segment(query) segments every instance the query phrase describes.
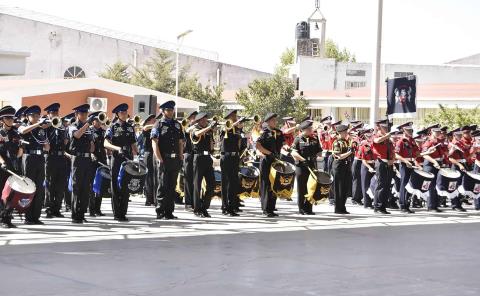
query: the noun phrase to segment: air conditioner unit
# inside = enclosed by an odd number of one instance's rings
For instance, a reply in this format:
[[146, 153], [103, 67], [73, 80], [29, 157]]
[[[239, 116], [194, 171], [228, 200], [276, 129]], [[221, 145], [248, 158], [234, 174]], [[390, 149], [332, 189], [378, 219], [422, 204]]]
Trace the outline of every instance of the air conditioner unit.
[[107, 110], [107, 98], [93, 97], [88, 97], [88, 103], [90, 106], [90, 111], [95, 112], [95, 111], [99, 111], [106, 112]]

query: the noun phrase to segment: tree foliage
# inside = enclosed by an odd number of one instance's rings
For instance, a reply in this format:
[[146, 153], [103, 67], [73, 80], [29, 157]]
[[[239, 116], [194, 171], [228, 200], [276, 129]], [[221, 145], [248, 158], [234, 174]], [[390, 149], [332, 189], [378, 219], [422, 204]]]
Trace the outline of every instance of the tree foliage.
[[292, 46], [291, 48], [286, 48], [280, 57], [280, 64], [275, 67], [274, 73], [275, 73], [281, 76], [287, 77], [289, 73], [289, 66], [294, 64], [295, 62], [295, 50]]
[[123, 63], [119, 61], [118, 61], [112, 65], [107, 65], [105, 71], [100, 73], [99, 74], [100, 77], [117, 81], [125, 83], [130, 83], [131, 79], [131, 76], [129, 72], [129, 65]]
[[480, 122], [480, 117], [479, 108], [477, 107], [473, 109], [461, 109], [457, 106], [454, 108], [448, 108], [440, 104], [439, 105], [439, 110], [436, 112], [429, 113], [425, 115], [424, 121], [424, 125], [429, 125], [438, 123], [444, 126], [448, 126], [451, 130], [466, 125], [477, 124]]
[[325, 54], [326, 58], [333, 58], [338, 62], [356, 62], [356, 58], [354, 54], [353, 54], [348, 50], [344, 47], [343, 49], [340, 49], [337, 43], [330, 39], [327, 39], [325, 45]]

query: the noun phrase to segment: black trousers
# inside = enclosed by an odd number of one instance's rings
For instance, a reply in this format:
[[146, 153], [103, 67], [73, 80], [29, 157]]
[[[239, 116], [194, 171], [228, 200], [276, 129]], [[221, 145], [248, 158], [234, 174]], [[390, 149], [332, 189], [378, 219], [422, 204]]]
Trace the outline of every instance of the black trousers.
[[189, 153], [185, 153], [184, 156], [183, 166], [184, 172], [184, 196], [185, 204], [186, 208], [187, 206], [193, 208], [193, 181], [194, 177], [193, 170], [193, 162], [194, 154]]
[[370, 187], [371, 180], [375, 174], [376, 173], [371, 173], [366, 166], [362, 163], [361, 168], [361, 177], [362, 193], [363, 197], [364, 207], [368, 207], [372, 205], [372, 200], [368, 194], [367, 193], [367, 192]]
[[411, 175], [413, 171], [413, 168], [408, 168], [406, 164], [402, 162], [399, 169], [401, 177], [400, 178], [400, 185], [399, 198], [400, 208], [403, 209], [409, 209], [410, 205], [408, 198], [409, 195], [405, 188], [407, 185], [409, 181]]
[[324, 172], [328, 172], [329, 174], [330, 170], [331, 162], [329, 162], [329, 160], [331, 156], [331, 151], [327, 151], [325, 154], [324, 160], [323, 167]]
[[79, 157], [75, 156], [72, 161], [72, 212], [71, 217], [75, 220], [79, 220], [84, 219], [84, 215], [87, 209], [89, 200], [92, 183], [91, 184], [92, 176], [91, 178], [92, 170], [92, 162], [90, 158], [86, 157]]
[[176, 187], [178, 175], [181, 167], [182, 161], [178, 158], [171, 158], [163, 157], [163, 163], [158, 163], [158, 185], [157, 192], [156, 196], [157, 202], [156, 210], [157, 214], [172, 214], [174, 210], [176, 193]]
[[359, 202], [361, 202], [363, 197], [362, 190], [361, 173], [362, 161], [358, 159], [354, 159], [352, 165], [352, 200]]
[[45, 193], [43, 184], [45, 179], [45, 159], [43, 155], [36, 155], [33, 154], [29, 155], [25, 155], [23, 165], [24, 171], [24, 175], [29, 178], [34, 182], [36, 187], [36, 191], [32, 202], [30, 206], [25, 213], [25, 217], [26, 221], [34, 222], [39, 220], [41, 214], [41, 210], [43, 206], [45, 197]]
[[436, 181], [438, 173], [438, 169], [436, 169], [429, 161], [428, 164], [425, 160], [424, 165], [424, 171], [432, 173], [434, 176], [434, 178], [431, 183], [429, 189], [429, 194], [427, 199], [427, 203], [428, 209], [437, 209], [438, 207], [438, 197], [436, 189]]
[[391, 194], [391, 185], [393, 173], [393, 169], [391, 165], [389, 165], [383, 161], [377, 160], [375, 165], [377, 181], [377, 184], [374, 195], [374, 208], [381, 210], [386, 210], [389, 198]]
[[111, 159], [112, 167], [111, 171], [112, 179], [111, 181], [112, 185], [112, 197], [111, 201], [112, 205], [112, 210], [115, 218], [121, 218], [125, 217], [127, 212], [128, 208], [129, 195], [128, 188], [122, 187], [124, 188], [119, 188], [118, 183], [118, 177], [121, 165], [127, 159], [123, 156], [115, 153], [113, 154]]
[[310, 172], [306, 166], [301, 164], [296, 166], [296, 170], [297, 192], [297, 203], [299, 211], [310, 212], [312, 211], [312, 204], [308, 201], [306, 200], [305, 196], [307, 193], [307, 185], [310, 174]]
[[[328, 170], [327, 172], [331, 175], [333, 176], [332, 167], [333, 167], [334, 157], [331, 155], [330, 155], [327, 162]], [[329, 194], [329, 198], [330, 204], [336, 203], [335, 202], [334, 190], [330, 190]], [[336, 187], [335, 186], [335, 179], [332, 184], [332, 188]], [[345, 190], [348, 191], [347, 187]], [[348, 186], [347, 184], [345, 187]]]
[[265, 156], [260, 163], [260, 197], [261, 201], [262, 209], [264, 213], [273, 213], [276, 205], [276, 199], [277, 199], [276, 195], [272, 192], [269, 177], [272, 161]]
[[345, 212], [346, 210], [345, 204], [347, 199], [348, 191], [348, 183], [351, 182], [351, 170], [350, 163], [345, 160], [333, 160], [332, 167], [331, 171], [334, 179], [334, 192], [335, 208], [335, 212]]
[[221, 174], [221, 179], [222, 211], [233, 211], [237, 206], [237, 197], [239, 186], [239, 156], [222, 155], [220, 160]]
[[154, 162], [153, 153], [151, 152], [145, 152], [144, 155], [144, 162], [147, 168], [147, 174], [145, 178], [145, 186], [144, 191], [146, 199], [146, 204], [154, 204], [154, 200], [156, 193], [157, 187], [154, 187], [155, 183], [154, 179], [156, 178], [155, 172], [153, 166], [154, 166]]
[[[193, 162], [194, 184], [194, 189], [193, 193], [194, 201], [194, 211], [199, 212], [205, 210], [207, 210], [210, 206], [211, 199], [214, 193], [215, 181], [214, 171], [213, 166], [213, 161], [210, 155], [205, 155], [195, 154]], [[205, 177], [206, 187], [204, 193], [202, 197], [202, 181]]]
[[50, 155], [47, 157], [46, 170], [46, 176], [45, 205], [47, 214], [61, 213], [60, 211], [65, 193], [66, 185], [68, 181], [67, 166], [68, 164], [65, 156], [54, 155]]

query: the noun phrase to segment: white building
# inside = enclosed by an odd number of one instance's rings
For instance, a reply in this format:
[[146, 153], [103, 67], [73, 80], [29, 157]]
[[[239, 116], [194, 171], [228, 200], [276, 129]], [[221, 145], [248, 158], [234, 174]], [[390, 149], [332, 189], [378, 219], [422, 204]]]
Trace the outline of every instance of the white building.
[[[26, 59], [24, 79], [53, 79], [77, 77], [97, 77], [99, 72], [105, 71], [106, 65], [110, 65], [118, 61], [136, 66], [140, 66], [152, 57], [156, 48], [167, 50], [172, 52], [176, 51], [176, 44], [133, 35], [67, 20], [18, 8], [0, 6], [0, 50], [9, 53], [9, 59], [11, 63], [15, 62], [12, 53], [17, 53], [17, 59]], [[245, 87], [255, 78], [271, 76], [271, 74], [220, 62], [216, 52], [180, 46], [180, 68], [189, 64], [191, 73], [196, 73], [203, 84], [217, 85], [223, 83], [226, 89], [237, 89]], [[5, 65], [4, 55], [0, 55], [0, 75], [9, 75], [18, 74], [20, 63]]]

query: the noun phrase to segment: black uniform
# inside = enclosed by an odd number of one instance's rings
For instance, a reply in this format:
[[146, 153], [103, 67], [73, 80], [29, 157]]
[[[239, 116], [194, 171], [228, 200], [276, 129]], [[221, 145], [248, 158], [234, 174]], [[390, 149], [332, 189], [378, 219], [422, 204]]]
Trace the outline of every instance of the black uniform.
[[135, 133], [133, 125], [127, 122], [118, 120], [110, 126], [106, 133], [106, 139], [110, 141], [113, 145], [121, 147], [122, 153], [115, 151], [112, 154], [111, 164], [112, 186], [112, 209], [114, 214], [114, 218], [123, 220], [125, 218], [128, 208], [129, 193], [127, 188], [119, 188], [118, 183], [118, 177], [122, 162], [133, 158], [132, 145], [136, 143]]
[[340, 160], [335, 157], [341, 154], [347, 153], [350, 149], [348, 141], [340, 138], [338, 138], [333, 144], [333, 148], [332, 157], [334, 158], [331, 169], [332, 175], [334, 179], [334, 189], [335, 209], [335, 213], [347, 213], [345, 205], [347, 199], [348, 189], [349, 188], [348, 183], [352, 181], [351, 174], [350, 157]]
[[24, 140], [29, 143], [24, 145], [24, 154], [23, 163], [24, 175], [29, 178], [35, 183], [36, 191], [32, 202], [30, 206], [26, 211], [25, 220], [26, 223], [40, 223], [39, 220], [41, 214], [41, 210], [44, 203], [45, 195], [44, 187], [45, 175], [45, 159], [43, 155], [43, 148], [44, 144], [48, 143], [46, 130], [39, 127], [37, 127], [27, 133], [22, 135], [23, 139]]
[[[66, 174], [67, 181], [64, 185], [64, 193], [65, 211], [68, 212], [72, 209], [71, 208], [72, 193], [69, 189], [69, 180], [68, 180], [71, 175], [72, 163], [72, 159], [68, 157], [66, 157], [66, 170], [65, 174]], [[70, 154], [71, 156], [70, 146], [71, 142], [69, 134], [69, 129], [71, 128], [71, 124], [67, 128], [66, 126], [67, 131], [67, 135], [66, 139], [67, 139], [66, 149], [66, 153]]]
[[[92, 181], [91, 179], [92, 185], [96, 174], [97, 169], [101, 166], [100, 162], [105, 165], [107, 164], [107, 157], [105, 147], [104, 148], [105, 130], [101, 127], [97, 128], [92, 126], [91, 130], [92, 134], [92, 138], [94, 145], [94, 151], [93, 153], [95, 160], [92, 164], [92, 171], [91, 175]], [[102, 199], [108, 192], [101, 192], [98, 194], [91, 190], [90, 195], [89, 207], [89, 211], [91, 215], [102, 215], [101, 210]]]
[[304, 162], [300, 162], [296, 161], [297, 194], [297, 202], [300, 213], [305, 214], [312, 214], [312, 204], [305, 199], [305, 195], [307, 192], [307, 183], [310, 175], [310, 171], [308, 168], [312, 169], [316, 169], [316, 157], [318, 153], [322, 151], [320, 147], [318, 139], [314, 136], [308, 137], [302, 135], [298, 135], [294, 140], [293, 145], [293, 149], [301, 156], [306, 160]]
[[190, 132], [184, 132], [185, 137], [184, 158], [183, 162], [184, 182], [184, 190], [185, 208], [193, 208], [193, 160], [194, 156], [193, 151], [193, 145], [191, 141]]
[[[20, 170], [21, 168], [20, 159], [16, 157], [20, 148], [20, 136], [17, 131], [16, 128], [12, 127], [10, 129], [6, 129], [3, 126], [0, 130], [0, 155], [4, 160], [6, 164], [6, 168], [18, 174], [21, 174]], [[11, 223], [13, 208], [7, 209], [5, 204], [0, 199], [0, 218], [2, 223], [9, 224]], [[3, 188], [9, 176], [9, 174], [3, 170], [0, 170], [0, 188]]]
[[180, 124], [178, 121], [171, 119], [164, 118], [156, 123], [151, 132], [151, 139], [157, 139], [160, 152], [163, 162], [158, 164], [158, 185], [156, 197], [157, 199], [157, 206], [156, 210], [158, 219], [163, 216], [167, 218], [172, 218], [172, 214], [175, 206], [176, 187], [178, 175], [182, 165], [182, 161], [180, 158], [180, 145], [183, 145], [184, 135]]
[[91, 180], [92, 168], [91, 153], [91, 145], [93, 142], [93, 137], [90, 129], [87, 129], [85, 133], [78, 139], [74, 137], [74, 133], [88, 123], [82, 123], [78, 121], [76, 123], [72, 124], [69, 130], [70, 142], [70, 151], [73, 157], [72, 160], [72, 208], [72, 212], [71, 216], [73, 221], [79, 222], [84, 220], [84, 215], [87, 209], [92, 185]]
[[[199, 138], [194, 135], [195, 132], [204, 129], [197, 125], [191, 133], [194, 155], [193, 163], [194, 183], [194, 189], [193, 193], [194, 201], [194, 212], [197, 214], [208, 214], [207, 211], [210, 205], [211, 199], [214, 193], [215, 179], [213, 165], [213, 161], [210, 154], [213, 152], [213, 132], [210, 130]], [[205, 177], [206, 187], [203, 197], [201, 194], [202, 181]]]
[[147, 168], [147, 174], [145, 178], [145, 186], [144, 191], [146, 199], [145, 204], [147, 207], [155, 203], [154, 198], [157, 187], [155, 187], [156, 182], [155, 181], [156, 175], [155, 177], [154, 162], [153, 153], [152, 148], [151, 129], [142, 131], [143, 149], [143, 159], [145, 164]]
[[233, 128], [229, 130], [223, 130], [220, 135], [221, 147], [221, 154], [220, 165], [221, 169], [222, 211], [224, 214], [229, 213], [234, 213], [238, 206], [237, 201], [237, 195], [239, 187], [239, 155], [241, 140], [241, 135]]
[[272, 214], [275, 208], [276, 202], [276, 197], [272, 191], [270, 182], [269, 177], [271, 166], [276, 157], [280, 154], [281, 149], [283, 145], [284, 139], [283, 135], [281, 131], [277, 129], [272, 130], [266, 126], [262, 129], [262, 133], [257, 141], [259, 143], [266, 149], [273, 154], [266, 156], [262, 158], [260, 165], [260, 193], [262, 208], [264, 214]]
[[51, 126], [46, 129], [47, 134], [50, 145], [50, 149], [47, 156], [46, 169], [45, 194], [46, 200], [45, 204], [47, 217], [57, 216], [61, 216], [60, 211], [66, 188], [65, 184], [68, 183], [67, 167], [68, 163], [65, 155], [67, 132], [64, 128], [58, 129]]

